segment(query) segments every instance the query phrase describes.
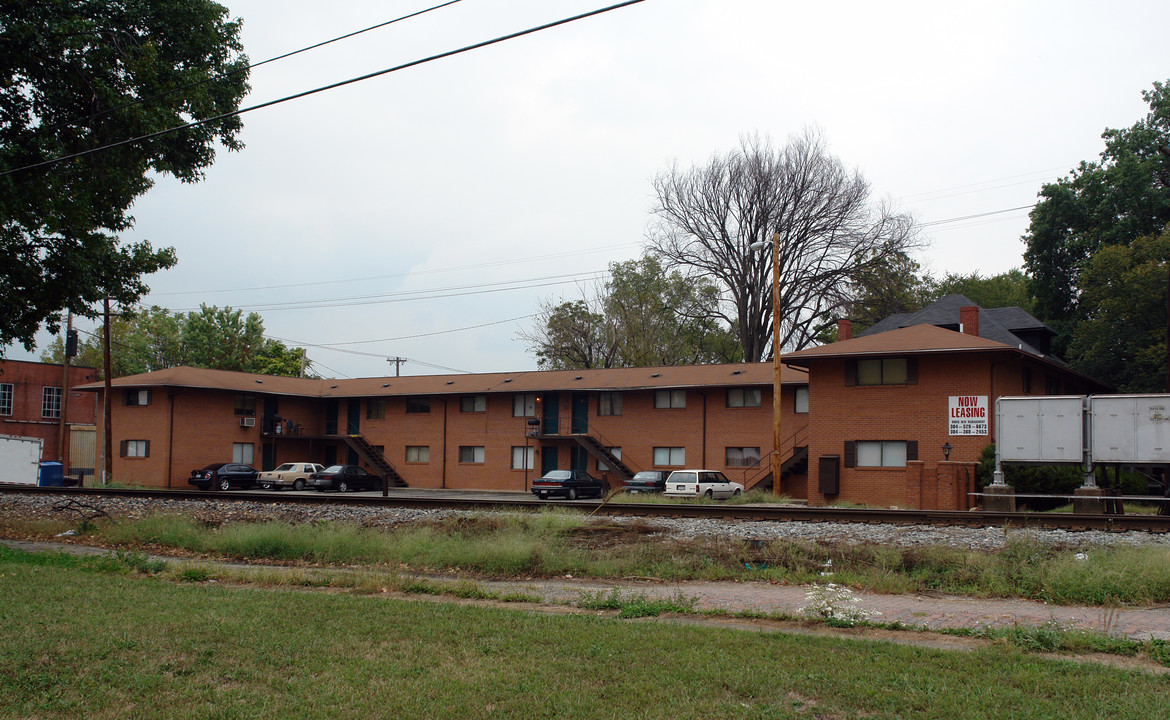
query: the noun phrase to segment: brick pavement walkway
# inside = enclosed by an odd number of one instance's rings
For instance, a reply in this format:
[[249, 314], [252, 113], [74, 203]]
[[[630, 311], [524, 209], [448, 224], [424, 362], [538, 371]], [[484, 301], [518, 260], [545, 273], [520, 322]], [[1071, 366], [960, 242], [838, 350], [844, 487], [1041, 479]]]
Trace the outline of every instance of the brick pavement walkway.
[[[1112, 610], [1095, 607], [1062, 606], [1017, 599], [980, 599], [938, 594], [924, 595], [916, 594], [890, 595], [856, 592], [860, 608], [881, 613], [874, 621], [895, 622], [930, 630], [959, 628], [1028, 626], [1037, 627], [1054, 622], [1067, 629], [1090, 629], [1136, 640], [1170, 640], [1170, 606], [1121, 608]], [[625, 581], [620, 583], [569, 578], [547, 580], [509, 581], [479, 581], [482, 586], [499, 591], [516, 591], [540, 596], [547, 602], [569, 602], [578, 600], [583, 593], [607, 595], [615, 590], [625, 596], [643, 595], [652, 599], [667, 599], [678, 596], [695, 600], [695, 607], [700, 610], [751, 611], [797, 615], [806, 602], [806, 587], [756, 582], [700, 582], [664, 583], [653, 581]], [[0, 540], [8, 546], [29, 551], [60, 550], [77, 554], [105, 554], [108, 549], [69, 544]], [[178, 558], [159, 557], [168, 561], [182, 561]]]

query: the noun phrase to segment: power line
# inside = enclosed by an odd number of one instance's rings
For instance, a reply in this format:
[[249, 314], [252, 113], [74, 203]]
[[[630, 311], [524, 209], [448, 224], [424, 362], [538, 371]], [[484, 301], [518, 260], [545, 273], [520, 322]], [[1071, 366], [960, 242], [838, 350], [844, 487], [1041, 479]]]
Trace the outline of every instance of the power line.
[[922, 223], [920, 227], [927, 227], [956, 222], [977, 218], [979, 218], [1021, 210], [1029, 210], [1035, 207], [1036, 203], [1033, 204], [1011, 208], [969, 215]]
[[467, 46], [327, 85], [270, 101], [163, 130], [24, 166], [0, 172], [0, 177], [23, 171], [44, 167], [126, 145], [152, 139], [190, 128], [215, 122], [359, 82], [503, 42], [643, 2], [646, 0], [628, 0], [620, 3]]
[[108, 114], [164, 98], [177, 92], [193, 88], [249, 70], [311, 50], [421, 15], [461, 1], [462, 0], [451, 0], [441, 4], [324, 41], [239, 68], [218, 74], [212, 77], [182, 85], [151, 96], [140, 98], [116, 107], [96, 112], [86, 116], [51, 126], [48, 130], [52, 131], [98, 118]]

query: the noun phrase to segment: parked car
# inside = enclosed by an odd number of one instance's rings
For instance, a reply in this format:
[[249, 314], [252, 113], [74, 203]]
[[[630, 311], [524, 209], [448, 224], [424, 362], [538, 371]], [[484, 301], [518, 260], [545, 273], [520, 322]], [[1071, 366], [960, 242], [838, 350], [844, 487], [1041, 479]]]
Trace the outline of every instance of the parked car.
[[381, 485], [381, 478], [368, 472], [359, 466], [353, 465], [334, 465], [317, 472], [312, 473], [309, 478], [309, 484], [318, 491], [335, 490], [339, 492], [355, 491], [365, 489], [379, 489]]
[[582, 470], [554, 470], [533, 481], [531, 492], [542, 500], [554, 496], [563, 496], [569, 500], [574, 500], [583, 495], [589, 495], [600, 498], [604, 495], [606, 487], [604, 482]]
[[258, 476], [260, 487], [266, 490], [281, 489], [290, 487], [296, 490], [303, 490], [308, 483], [309, 477], [314, 473], [322, 471], [324, 467], [320, 464], [299, 462], [283, 463], [273, 470], [260, 472]]
[[640, 471], [633, 476], [629, 481], [624, 484], [623, 491], [631, 493], [660, 493], [664, 491], [666, 479], [669, 473], [665, 471]]
[[743, 490], [743, 485], [729, 480], [722, 472], [698, 469], [672, 471], [666, 481], [664, 496], [689, 497], [727, 498], [741, 494]]
[[214, 463], [191, 472], [188, 482], [202, 490], [217, 489], [225, 492], [233, 487], [248, 489], [255, 487], [257, 483], [257, 471], [249, 465], [234, 463]]

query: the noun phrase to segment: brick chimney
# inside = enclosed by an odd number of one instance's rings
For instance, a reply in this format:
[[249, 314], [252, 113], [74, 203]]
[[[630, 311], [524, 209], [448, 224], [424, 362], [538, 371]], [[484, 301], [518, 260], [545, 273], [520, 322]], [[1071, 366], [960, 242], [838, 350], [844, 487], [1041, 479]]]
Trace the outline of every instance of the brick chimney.
[[980, 308], [977, 306], [960, 307], [960, 330], [962, 333], [978, 337], [979, 335], [979, 312]]
[[852, 339], [852, 324], [850, 320], [842, 318], [837, 321], [837, 341], [840, 341]]

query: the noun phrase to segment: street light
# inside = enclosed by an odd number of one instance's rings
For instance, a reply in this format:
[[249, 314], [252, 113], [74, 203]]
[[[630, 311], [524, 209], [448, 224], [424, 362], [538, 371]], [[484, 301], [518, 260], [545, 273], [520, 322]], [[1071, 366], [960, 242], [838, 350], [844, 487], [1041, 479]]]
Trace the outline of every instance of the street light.
[[781, 412], [782, 408], [781, 354], [780, 349], [780, 317], [779, 296], [780, 292], [779, 269], [779, 233], [775, 232], [770, 242], [764, 241], [753, 243], [749, 246], [754, 252], [772, 244], [772, 270], [773, 284], [772, 293], [773, 315], [772, 321], [773, 329], [773, 436], [773, 448], [772, 466], [774, 495], [780, 495], [780, 469], [782, 458]]

